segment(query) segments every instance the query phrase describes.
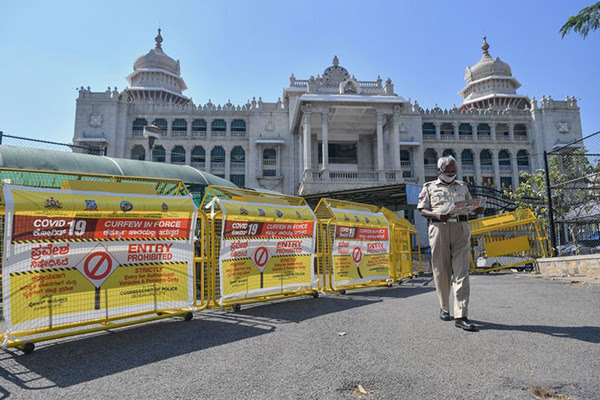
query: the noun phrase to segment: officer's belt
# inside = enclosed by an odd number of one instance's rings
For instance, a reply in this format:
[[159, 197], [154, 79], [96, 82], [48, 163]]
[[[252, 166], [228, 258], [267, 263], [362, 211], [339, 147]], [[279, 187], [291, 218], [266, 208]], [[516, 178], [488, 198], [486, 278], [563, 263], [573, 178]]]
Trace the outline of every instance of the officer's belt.
[[[465, 215], [457, 215], [459, 216], [455, 216], [448, 218], [449, 219], [445, 222], [466, 222], [468, 221], [468, 217]], [[431, 222], [442, 222], [436, 219], [427, 219]]]

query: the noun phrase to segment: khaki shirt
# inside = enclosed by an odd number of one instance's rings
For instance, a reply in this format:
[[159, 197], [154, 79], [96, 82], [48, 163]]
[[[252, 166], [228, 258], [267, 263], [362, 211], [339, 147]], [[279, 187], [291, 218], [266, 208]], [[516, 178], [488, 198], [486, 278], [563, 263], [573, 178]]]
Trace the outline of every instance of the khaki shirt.
[[424, 183], [422, 190], [419, 195], [417, 209], [424, 209], [432, 212], [444, 214], [448, 213], [453, 207], [455, 202], [466, 201], [472, 199], [465, 182], [456, 180], [450, 184], [447, 184], [438, 179], [437, 180]]

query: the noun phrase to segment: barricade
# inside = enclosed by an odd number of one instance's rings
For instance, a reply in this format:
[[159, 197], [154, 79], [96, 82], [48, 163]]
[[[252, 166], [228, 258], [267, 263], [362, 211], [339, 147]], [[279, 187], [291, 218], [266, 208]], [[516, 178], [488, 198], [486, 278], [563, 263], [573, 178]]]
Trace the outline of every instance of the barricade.
[[189, 320], [193, 317], [191, 305], [195, 303], [194, 235], [196, 208], [183, 182], [176, 180], [5, 169], [1, 168], [0, 175], [2, 186], [2, 289], [2, 333], [0, 337], [3, 347], [19, 347], [26, 353], [33, 352], [36, 342], [115, 328], [176, 316]]
[[315, 209], [318, 220], [316, 261], [319, 286], [319, 290], [329, 292], [339, 292], [343, 294], [347, 290], [378, 286], [391, 286], [389, 251], [390, 251], [389, 228], [388, 221], [378, 207], [346, 201], [322, 198]]
[[212, 308], [232, 308], [238, 312], [243, 304], [257, 303], [296, 296], [319, 296], [315, 289], [316, 283], [312, 262], [314, 254], [316, 218], [304, 198], [254, 191], [214, 186], [208, 186], [202, 203], [207, 215], [207, 229], [203, 231], [203, 240], [207, 242], [206, 285], [204, 301]]
[[[390, 241], [390, 275], [392, 280], [400, 282], [404, 279], [411, 278], [418, 275], [423, 272], [421, 259], [419, 235], [417, 228], [407, 220], [398, 214], [382, 206], [381, 211], [389, 223]], [[417, 250], [413, 252], [413, 242]]]
[[476, 219], [469, 221], [471, 232], [471, 269], [473, 273], [485, 273], [497, 270], [511, 268], [532, 270], [537, 258], [546, 257], [550, 254], [548, 238], [544, 222], [536, 217], [530, 209], [524, 209], [512, 212]]

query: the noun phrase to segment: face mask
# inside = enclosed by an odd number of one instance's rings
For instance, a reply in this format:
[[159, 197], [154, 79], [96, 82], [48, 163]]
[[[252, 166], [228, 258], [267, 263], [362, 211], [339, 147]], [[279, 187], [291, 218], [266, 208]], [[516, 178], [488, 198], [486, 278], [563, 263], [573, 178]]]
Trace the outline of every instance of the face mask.
[[439, 176], [440, 180], [448, 184], [453, 183], [456, 178], [456, 174], [448, 175], [444, 173], [440, 173]]

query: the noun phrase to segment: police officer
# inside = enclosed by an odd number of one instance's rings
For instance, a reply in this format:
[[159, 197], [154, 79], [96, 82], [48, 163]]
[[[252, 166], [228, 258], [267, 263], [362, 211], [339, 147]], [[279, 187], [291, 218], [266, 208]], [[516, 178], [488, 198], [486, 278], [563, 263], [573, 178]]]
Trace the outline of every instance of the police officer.
[[[449, 321], [453, 319], [449, 312], [449, 300], [450, 290], [453, 285], [454, 292], [454, 314], [455, 326], [468, 331], [478, 330], [467, 318], [469, 297], [470, 233], [466, 215], [457, 216], [450, 213], [455, 202], [468, 200], [472, 198], [465, 183], [456, 179], [456, 160], [451, 156], [440, 158], [437, 163], [439, 179], [425, 183], [419, 195], [418, 208], [422, 216], [429, 220], [429, 226], [428, 231], [431, 250], [431, 262], [440, 308], [440, 320]], [[475, 213], [483, 213], [483, 207], [476, 209]]]

